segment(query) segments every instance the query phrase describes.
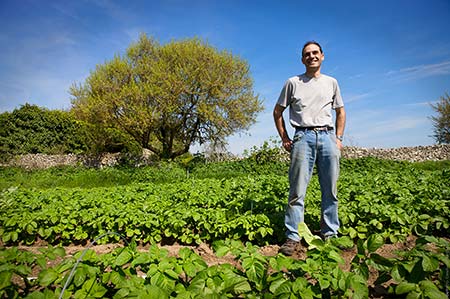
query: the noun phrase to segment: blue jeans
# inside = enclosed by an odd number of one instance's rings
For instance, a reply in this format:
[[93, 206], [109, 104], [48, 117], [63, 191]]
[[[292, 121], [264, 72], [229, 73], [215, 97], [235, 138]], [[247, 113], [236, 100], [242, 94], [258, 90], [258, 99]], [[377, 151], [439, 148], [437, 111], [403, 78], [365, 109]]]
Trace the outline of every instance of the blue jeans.
[[289, 175], [290, 189], [288, 203], [285, 215], [286, 237], [295, 241], [299, 241], [298, 227], [299, 223], [304, 222], [304, 201], [308, 184], [309, 184], [313, 171], [314, 165], [317, 165], [321, 194], [321, 232], [324, 237], [337, 235], [340, 224], [338, 216], [337, 182], [339, 174], [339, 162], [340, 152], [336, 144], [336, 140], [333, 131], [316, 131], [308, 129], [297, 129], [294, 136], [290, 156], [291, 160], [290, 164]]

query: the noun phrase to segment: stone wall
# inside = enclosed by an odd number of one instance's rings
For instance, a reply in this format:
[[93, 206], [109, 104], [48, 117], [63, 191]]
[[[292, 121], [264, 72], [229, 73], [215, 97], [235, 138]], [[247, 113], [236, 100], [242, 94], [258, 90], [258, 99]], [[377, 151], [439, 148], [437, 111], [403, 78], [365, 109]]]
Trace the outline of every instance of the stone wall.
[[22, 167], [26, 169], [39, 169], [65, 165], [68, 166], [79, 166], [79, 165], [91, 167], [98, 167], [98, 168], [116, 165], [120, 158], [120, 154], [116, 153], [110, 153], [97, 156], [88, 156], [71, 154], [63, 155], [32, 154], [28, 154], [15, 157], [7, 163], [1, 166], [11, 166]]
[[401, 160], [415, 162], [431, 161], [450, 160], [450, 143], [445, 145], [420, 146], [412, 147], [404, 147], [384, 149], [371, 148], [345, 147], [342, 152], [342, 156], [346, 158], [377, 157], [375, 158], [394, 160]]
[[[398, 160], [402, 160], [414, 162], [446, 160], [450, 160], [450, 144], [445, 145], [439, 145], [395, 148], [385, 149], [370, 148], [350, 147], [345, 147], [342, 152], [342, 157], [347, 158], [351, 158], [374, 157], [382, 159]], [[116, 165], [121, 158], [120, 154], [105, 154], [93, 157], [72, 154], [62, 155], [29, 154], [16, 157], [3, 166], [16, 166], [30, 169], [47, 168], [57, 166], [68, 165], [72, 166], [81, 165], [91, 167], [106, 167]], [[146, 152], [144, 157], [139, 164], [149, 164], [151, 160]], [[287, 152], [280, 150], [286, 155], [283, 160], [288, 160]]]

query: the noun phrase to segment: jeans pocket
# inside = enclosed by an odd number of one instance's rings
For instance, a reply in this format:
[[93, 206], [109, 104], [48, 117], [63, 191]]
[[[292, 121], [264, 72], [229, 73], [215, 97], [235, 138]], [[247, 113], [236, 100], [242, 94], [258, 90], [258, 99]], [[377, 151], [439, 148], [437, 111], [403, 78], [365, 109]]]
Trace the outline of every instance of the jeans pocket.
[[330, 139], [336, 151], [338, 158], [342, 157], [341, 156], [341, 150], [338, 148], [337, 143], [337, 139], [335, 135], [333, 134], [329, 134]]
[[304, 132], [300, 131], [298, 133], [297, 131], [293, 138], [292, 142], [295, 143], [301, 140], [304, 135]]

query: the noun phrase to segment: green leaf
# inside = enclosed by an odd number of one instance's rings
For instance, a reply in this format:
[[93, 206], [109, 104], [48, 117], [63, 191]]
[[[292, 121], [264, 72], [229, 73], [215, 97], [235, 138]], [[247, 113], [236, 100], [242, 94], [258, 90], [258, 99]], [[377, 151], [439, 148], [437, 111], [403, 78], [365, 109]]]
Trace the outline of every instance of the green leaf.
[[393, 266], [393, 262], [390, 260], [378, 254], [374, 253], [373, 252], [370, 256], [370, 260], [371, 260], [377, 264], [380, 265], [387, 267], [391, 267]]
[[265, 272], [265, 268], [263, 264], [258, 260], [256, 258], [250, 257], [248, 258], [243, 259], [242, 266], [245, 270], [246, 275], [249, 279], [250, 280], [256, 283], [262, 282], [261, 281], [264, 276]]
[[151, 256], [147, 253], [141, 253], [136, 257], [134, 258], [131, 264], [134, 267], [138, 265], [144, 265], [149, 264], [152, 260]]
[[[43, 293], [39, 291], [35, 291], [29, 294], [24, 298], [28, 299], [46, 299], [46, 295]], [[54, 299], [54, 296], [53, 297]]]
[[424, 270], [425, 271], [429, 272], [433, 272], [436, 271], [439, 267], [439, 260], [438, 260], [433, 257], [429, 257], [431, 256], [424, 255], [422, 261], [422, 266]]
[[64, 248], [62, 247], [57, 247], [54, 249], [54, 253], [58, 256], [61, 257], [65, 257], [66, 253]]
[[149, 266], [149, 270], [147, 272], [147, 276], [152, 276], [156, 273], [158, 272], [158, 266], [156, 264], [152, 264]]
[[450, 268], [450, 258], [444, 255], [439, 255], [438, 257], [440, 261], [444, 263], [444, 265], [448, 268]]
[[118, 266], [122, 266], [129, 262], [132, 258], [132, 254], [130, 250], [128, 248], [124, 248], [116, 259], [114, 265]]
[[283, 281], [273, 292], [272, 288], [271, 291], [274, 295], [278, 297], [279, 296], [283, 294], [289, 294], [292, 292], [291, 285], [292, 287], [292, 282], [288, 281]]
[[185, 260], [191, 256], [192, 254], [192, 250], [186, 247], [184, 247], [180, 249], [178, 254], [181, 259]]
[[154, 274], [150, 279], [151, 284], [159, 287], [165, 290], [172, 291], [175, 287], [175, 281], [171, 279], [162, 273], [160, 272], [158, 272]]
[[233, 289], [236, 294], [242, 294], [247, 293], [251, 291], [251, 287], [249, 283], [246, 279], [242, 277], [243, 278], [238, 279], [237, 278]]
[[406, 299], [417, 299], [421, 298], [421, 293], [416, 291], [413, 291], [409, 293], [408, 294], [406, 297]]
[[91, 291], [89, 294], [95, 298], [104, 298], [104, 296], [108, 290], [103, 286], [95, 282]]
[[410, 293], [411, 292], [416, 289], [417, 285], [413, 283], [403, 282], [402, 281], [395, 289], [395, 293], [399, 295], [404, 294]]
[[345, 264], [345, 260], [343, 259], [339, 253], [333, 250], [329, 254], [332, 259], [340, 264]]
[[175, 280], [176, 280], [180, 277], [179, 276], [175, 271], [171, 269], [168, 269], [164, 271], [165, 274], [171, 278]]
[[215, 252], [218, 257], [222, 257], [229, 253], [230, 249], [228, 246], [219, 246], [216, 250], [216, 252]]
[[355, 270], [355, 273], [359, 274], [365, 278], [367, 280], [369, 277], [370, 272], [369, 269], [368, 265], [366, 263], [362, 263], [358, 265], [357, 265]]
[[96, 281], [96, 278], [94, 277], [91, 278], [85, 281], [82, 287], [82, 290], [86, 291], [89, 295], [89, 293], [93, 287]]
[[316, 247], [318, 246], [320, 247], [324, 245], [324, 243], [321, 239], [321, 238], [312, 234], [312, 233], [306, 224], [307, 223], [301, 222], [298, 226], [298, 231], [300, 238], [304, 239], [310, 246], [311, 249]]
[[426, 277], [426, 274], [422, 266], [422, 263], [419, 261], [421, 260], [417, 260], [413, 268], [412, 269], [409, 281], [416, 282], [418, 282], [422, 280]]
[[45, 257], [46, 256], [40, 255], [36, 258], [36, 262], [42, 269], [47, 267], [46, 266], [47, 261]]
[[8, 243], [11, 238], [11, 236], [12, 232], [7, 232], [3, 234], [2, 239], [3, 243]]
[[128, 296], [130, 293], [131, 292], [127, 289], [123, 288], [119, 290], [118, 290], [113, 297], [113, 299], [119, 299], [128, 297]]
[[204, 288], [205, 288], [206, 275], [203, 271], [203, 273], [201, 273], [195, 277], [193, 279], [188, 287], [188, 290], [192, 292], [197, 294], [201, 294], [202, 293]]
[[332, 245], [333, 245], [339, 248], [340, 249], [349, 249], [354, 247], [354, 243], [352, 239], [351, 238], [347, 236], [342, 236], [344, 237], [335, 238], [331, 238], [330, 240]]
[[62, 274], [67, 271], [72, 269], [74, 266], [74, 261], [70, 260], [65, 260], [65, 261], [58, 265], [55, 269], [58, 273]]
[[360, 239], [357, 242], [357, 249], [358, 255], [363, 256], [365, 256], [366, 252], [365, 253], [364, 241]]
[[121, 283], [121, 282], [126, 280], [126, 279], [125, 275], [122, 275], [121, 273], [114, 271], [115, 272], [111, 272], [110, 278], [111, 284], [112, 282], [115, 286], [119, 286]]
[[307, 287], [309, 283], [308, 282], [304, 277], [299, 277], [293, 282], [292, 289], [294, 293], [298, 293], [304, 291]]
[[139, 295], [138, 298], [158, 299], [164, 299], [169, 298], [169, 297], [166, 291], [155, 285], [147, 285], [145, 289], [145, 293], [142, 293], [140, 297]]
[[398, 265], [394, 265], [394, 266], [391, 271], [391, 275], [393, 279], [397, 282], [401, 282], [402, 281], [404, 276], [407, 271], [403, 267]]
[[438, 290], [437, 286], [431, 281], [427, 280], [424, 280], [420, 282], [419, 283], [420, 288], [424, 290], [425, 291], [429, 291]]
[[79, 287], [85, 282], [87, 275], [85, 268], [81, 266], [82, 267], [78, 267], [75, 271], [75, 273], [73, 277], [73, 282], [75, 285], [75, 286]]
[[350, 285], [353, 290], [354, 290], [353, 299], [361, 299], [368, 298], [369, 292], [369, 290], [367, 284], [367, 279], [361, 276], [357, 275], [353, 275], [350, 280]]
[[[387, 272], [382, 271], [384, 272], [379, 273], [379, 275], [377, 279], [374, 284], [376, 285], [380, 285], [385, 283], [389, 281], [391, 278], [395, 280], [395, 281], [399, 281], [397, 279], [393, 277], [394, 276]], [[367, 278], [366, 279], [367, 281]]]
[[38, 280], [39, 278], [39, 284], [46, 287], [47, 286], [51, 285], [59, 276], [59, 272], [58, 274], [54, 269], [50, 268], [51, 269], [45, 269], [39, 273]]
[[[280, 286], [287, 281], [283, 278], [281, 277], [273, 281], [270, 285], [269, 289], [271, 293], [275, 294]], [[283, 292], [281, 292], [277, 294], [281, 294]]]
[[373, 234], [372, 236], [371, 234], [367, 240], [367, 249], [368, 249], [370, 253], [374, 252], [383, 245], [384, 245], [384, 239], [381, 235], [377, 234]]
[[19, 232], [15, 231], [14, 232], [13, 231], [11, 235], [11, 239], [14, 243], [15, 242], [18, 240], [18, 233]]
[[1, 290], [11, 285], [12, 271], [4, 271], [0, 272], [0, 290]]
[[27, 275], [31, 274], [32, 270], [31, 268], [25, 265], [18, 265], [20, 266], [16, 266], [14, 270], [15, 270], [15, 272], [22, 276], [29, 276]]
[[319, 284], [322, 291], [323, 290], [328, 289], [330, 286], [330, 282], [329, 277], [324, 276], [320, 276], [318, 279]]
[[434, 290], [425, 290], [424, 292], [424, 296], [425, 294], [426, 298], [439, 299], [448, 299], [448, 298], [446, 294], [442, 292], [437, 289], [432, 289]]

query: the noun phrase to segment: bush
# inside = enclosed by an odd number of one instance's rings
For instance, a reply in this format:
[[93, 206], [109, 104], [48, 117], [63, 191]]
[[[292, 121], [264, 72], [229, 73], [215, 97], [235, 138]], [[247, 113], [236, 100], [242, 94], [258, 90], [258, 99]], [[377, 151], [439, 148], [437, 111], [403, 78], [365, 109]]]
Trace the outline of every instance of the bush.
[[20, 108], [13, 111], [0, 114], [0, 152], [1, 156], [15, 155], [31, 153], [57, 154], [70, 153], [80, 153], [88, 149], [80, 134], [83, 125], [74, 120], [68, 112], [56, 110], [48, 110], [34, 105], [26, 104]]
[[433, 123], [434, 128], [434, 132], [433, 136], [438, 144], [446, 144], [450, 143], [450, 95], [446, 94], [445, 96], [441, 97], [439, 101], [434, 105], [430, 105], [437, 114], [438, 115], [430, 117]]
[[264, 142], [260, 147], [254, 146], [251, 148], [250, 152], [246, 151], [243, 153], [248, 157], [247, 159], [255, 162], [259, 164], [263, 164], [273, 162], [285, 162], [289, 160], [289, 156], [285, 150], [279, 145], [279, 141], [273, 137], [268, 140]]
[[70, 112], [58, 110], [50, 110], [33, 105], [26, 104], [11, 112], [5, 112], [0, 115], [0, 156], [2, 160], [8, 160], [9, 157], [16, 155], [41, 153], [44, 154], [65, 154], [70, 153], [79, 154], [83, 153], [94, 154], [109, 152], [124, 152], [134, 156], [142, 153], [142, 149], [133, 138], [118, 130], [114, 129], [100, 129], [93, 125], [77, 120]]

